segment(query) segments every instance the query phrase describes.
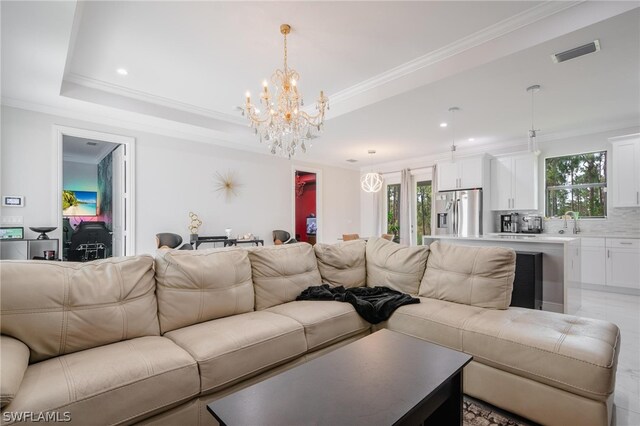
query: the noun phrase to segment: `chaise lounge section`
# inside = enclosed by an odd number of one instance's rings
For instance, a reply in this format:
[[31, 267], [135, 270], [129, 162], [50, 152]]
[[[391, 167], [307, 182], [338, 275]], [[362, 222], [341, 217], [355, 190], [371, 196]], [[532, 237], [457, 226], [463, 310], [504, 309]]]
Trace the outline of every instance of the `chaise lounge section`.
[[[215, 419], [206, 412], [205, 404], [358, 339], [383, 327], [471, 354], [475, 360], [464, 369], [464, 390], [468, 394], [542, 424], [610, 425], [620, 333], [616, 325], [607, 322], [533, 310], [509, 308], [516, 257], [510, 249], [451, 246], [434, 243], [429, 247], [406, 247], [381, 239], [312, 246], [304, 243], [245, 249], [236, 248], [190, 251], [160, 250], [155, 259], [149, 256], [126, 257], [81, 264], [70, 263], [5, 261], [0, 265], [1, 293], [0, 383], [3, 424], [32, 423], [38, 415], [68, 416], [72, 424], [216, 425]], [[321, 282], [348, 287], [384, 285], [419, 297], [421, 303], [401, 307], [385, 322], [372, 326], [357, 314], [350, 304], [330, 301], [295, 301], [302, 290]]]

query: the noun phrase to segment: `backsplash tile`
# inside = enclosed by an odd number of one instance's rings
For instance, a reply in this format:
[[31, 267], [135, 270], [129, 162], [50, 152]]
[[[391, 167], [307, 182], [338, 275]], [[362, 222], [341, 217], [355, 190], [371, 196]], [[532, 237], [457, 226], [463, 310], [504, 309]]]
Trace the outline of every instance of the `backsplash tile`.
[[[579, 227], [581, 233], [607, 234], [619, 234], [623, 233], [634, 234], [640, 234], [640, 208], [610, 208], [606, 219], [579, 219]], [[556, 234], [564, 228], [564, 219], [549, 219], [544, 221], [543, 228], [543, 233]], [[496, 232], [500, 231], [500, 215], [511, 213], [506, 211], [494, 212], [495, 226]], [[571, 233], [573, 225], [573, 219], [567, 219], [567, 226], [565, 233]], [[530, 211], [532, 212], [518, 212], [521, 217], [528, 214], [532, 214], [536, 215], [540, 212]]]

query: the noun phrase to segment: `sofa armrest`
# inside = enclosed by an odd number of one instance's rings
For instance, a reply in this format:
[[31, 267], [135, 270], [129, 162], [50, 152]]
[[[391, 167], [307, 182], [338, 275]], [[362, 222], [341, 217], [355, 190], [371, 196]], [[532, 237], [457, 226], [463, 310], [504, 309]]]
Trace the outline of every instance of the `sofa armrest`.
[[25, 372], [28, 366], [30, 353], [29, 348], [22, 342], [14, 338], [0, 334], [0, 407], [3, 408], [11, 402], [17, 393], [22, 381]]

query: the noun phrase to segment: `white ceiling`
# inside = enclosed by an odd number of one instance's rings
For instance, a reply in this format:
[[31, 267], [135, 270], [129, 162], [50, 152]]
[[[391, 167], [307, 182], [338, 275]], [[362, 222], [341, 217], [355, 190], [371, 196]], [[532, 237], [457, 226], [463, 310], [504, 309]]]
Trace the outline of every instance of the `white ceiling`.
[[[638, 123], [640, 99], [639, 2], [474, 2], [56, 2], [2, 2], [2, 103], [11, 105], [245, 149], [263, 151], [233, 107], [242, 103], [245, 90], [259, 91], [260, 83], [282, 62], [282, 39], [277, 27], [285, 21], [294, 27], [289, 40], [289, 63], [301, 73], [300, 86], [309, 105], [323, 88], [332, 100], [325, 133], [302, 160], [357, 168], [371, 163], [366, 149], [377, 149], [376, 163], [447, 151], [451, 133], [438, 127], [450, 106], [460, 106], [455, 132], [462, 138], [475, 137], [473, 146], [459, 138], [462, 149], [522, 139], [530, 125], [527, 86], [536, 83], [543, 87], [536, 97], [536, 122], [543, 138], [576, 130]], [[567, 63], [553, 64], [548, 55], [597, 39], [601, 39], [602, 51]], [[126, 78], [115, 73], [120, 66], [130, 71]], [[353, 165], [344, 161], [349, 157], [361, 160]]]
[[65, 135], [63, 137], [63, 157], [64, 161], [69, 161], [90, 164], [99, 164], [101, 160], [117, 147], [119, 145], [114, 143], [77, 137]]

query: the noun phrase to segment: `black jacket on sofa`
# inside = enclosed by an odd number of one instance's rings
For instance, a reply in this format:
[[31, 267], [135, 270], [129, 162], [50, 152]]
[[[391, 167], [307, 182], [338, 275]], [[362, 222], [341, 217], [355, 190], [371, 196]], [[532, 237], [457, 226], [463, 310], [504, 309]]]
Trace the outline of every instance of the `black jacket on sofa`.
[[331, 300], [350, 303], [361, 317], [373, 324], [387, 320], [398, 307], [409, 304], [420, 303], [419, 299], [386, 287], [377, 286], [375, 287], [358, 287], [345, 289], [344, 286], [332, 287], [327, 284], [323, 284], [319, 286], [312, 286], [306, 289], [298, 296], [296, 300]]

